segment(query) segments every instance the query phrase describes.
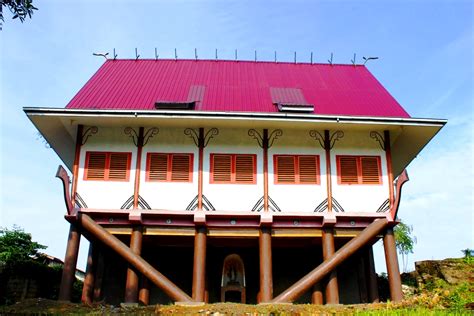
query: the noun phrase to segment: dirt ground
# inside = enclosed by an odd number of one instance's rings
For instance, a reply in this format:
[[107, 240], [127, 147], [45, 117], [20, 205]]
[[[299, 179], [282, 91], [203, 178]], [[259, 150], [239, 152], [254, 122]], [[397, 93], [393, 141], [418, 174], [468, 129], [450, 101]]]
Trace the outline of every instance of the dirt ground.
[[[429, 315], [450, 314], [448, 310], [430, 309], [422, 308], [415, 306], [409, 306], [405, 303], [397, 304], [384, 303], [372, 304], [346, 305], [324, 306], [305, 304], [272, 304], [250, 305], [231, 303], [223, 303], [192, 306], [176, 305], [160, 305], [141, 307], [125, 307], [106, 305], [100, 305], [86, 306], [79, 304], [61, 302], [43, 299], [30, 299], [8, 306], [0, 307], [0, 315], [10, 315], [14, 314], [31, 315], [204, 315], [211, 315], [215, 316], [224, 315], [298, 315], [411, 315]], [[463, 314], [463, 311], [457, 311], [457, 314]], [[470, 315], [468, 310], [466, 310], [466, 315]]]

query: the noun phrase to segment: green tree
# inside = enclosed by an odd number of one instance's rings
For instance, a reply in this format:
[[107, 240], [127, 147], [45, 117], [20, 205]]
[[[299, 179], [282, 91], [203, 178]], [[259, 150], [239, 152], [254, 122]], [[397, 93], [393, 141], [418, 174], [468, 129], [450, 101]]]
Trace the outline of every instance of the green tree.
[[5, 265], [14, 265], [25, 262], [31, 261], [33, 257], [38, 256], [38, 250], [47, 248], [47, 247], [32, 240], [31, 234], [25, 232], [24, 230], [17, 226], [13, 226], [13, 229], [10, 230], [6, 228], [0, 228], [0, 262]]
[[402, 256], [403, 270], [405, 272], [407, 272], [408, 258], [408, 254], [413, 253], [414, 245], [417, 243], [416, 236], [412, 236], [413, 231], [413, 227], [405, 224], [400, 219], [400, 223], [394, 228], [394, 233], [395, 237], [396, 247], [398, 251]]
[[31, 18], [33, 12], [38, 9], [32, 4], [33, 0], [0, 0], [0, 31], [2, 28], [2, 24], [4, 21], [4, 17], [3, 12], [4, 8], [8, 8], [13, 15], [12, 19], [19, 19], [22, 23], [27, 17]]

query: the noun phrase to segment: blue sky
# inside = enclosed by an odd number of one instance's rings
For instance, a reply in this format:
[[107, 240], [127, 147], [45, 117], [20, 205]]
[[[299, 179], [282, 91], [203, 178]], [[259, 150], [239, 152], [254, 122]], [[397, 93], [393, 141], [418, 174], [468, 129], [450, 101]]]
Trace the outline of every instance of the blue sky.
[[[60, 161], [52, 150], [45, 147], [34, 128], [22, 111], [23, 106], [48, 107], [64, 107], [103, 62], [102, 58], [92, 56], [92, 52], [111, 52], [115, 47], [119, 58], [134, 58], [136, 46], [143, 58], [153, 58], [155, 46], [162, 58], [173, 58], [176, 47], [179, 58], [194, 58], [194, 48], [198, 49], [199, 58], [213, 58], [217, 47], [220, 59], [233, 59], [236, 48], [240, 59], [253, 59], [257, 49], [259, 60], [272, 60], [276, 49], [279, 60], [292, 60], [296, 50], [298, 61], [308, 61], [311, 50], [317, 62], [326, 62], [333, 51], [335, 63], [349, 63], [355, 52], [360, 62], [362, 56], [379, 56], [379, 60], [371, 62], [367, 67], [413, 117], [448, 118], [448, 124], [408, 167], [411, 180], [405, 187], [399, 217], [412, 226], [418, 241], [408, 267], [418, 260], [461, 256], [461, 249], [474, 248], [473, 195], [474, 191], [473, 156], [473, 5], [471, 1], [154, 1], [35, 1], [38, 10], [31, 19], [22, 24], [11, 20], [8, 11], [0, 35], [1, 51], [0, 206], [0, 226], [19, 225], [33, 234], [34, 239], [48, 246], [47, 252], [60, 258], [64, 256], [68, 225], [63, 216], [65, 212], [60, 181], [53, 177]], [[385, 270], [381, 246], [376, 245], [377, 271]], [[84, 268], [87, 243], [83, 239], [79, 263]]]

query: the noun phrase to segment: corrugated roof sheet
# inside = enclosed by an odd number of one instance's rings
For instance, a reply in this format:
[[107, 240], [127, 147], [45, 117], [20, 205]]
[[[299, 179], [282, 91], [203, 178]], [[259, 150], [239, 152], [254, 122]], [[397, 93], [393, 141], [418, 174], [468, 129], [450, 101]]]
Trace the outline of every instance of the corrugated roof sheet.
[[[84, 109], [116, 109], [151, 110], [155, 109], [155, 102], [162, 100], [179, 102], [198, 101], [196, 110], [208, 111], [277, 112], [277, 108], [272, 100], [272, 88], [274, 100], [276, 91], [301, 91], [295, 95], [295, 102], [303, 100], [314, 105], [314, 113], [328, 115], [378, 116], [391, 117], [409, 117], [408, 113], [399, 104], [364, 66], [293, 63], [259, 62], [247, 61], [179, 60], [107, 60], [69, 103], [65, 108]], [[291, 97], [292, 93], [284, 93], [286, 98]]]

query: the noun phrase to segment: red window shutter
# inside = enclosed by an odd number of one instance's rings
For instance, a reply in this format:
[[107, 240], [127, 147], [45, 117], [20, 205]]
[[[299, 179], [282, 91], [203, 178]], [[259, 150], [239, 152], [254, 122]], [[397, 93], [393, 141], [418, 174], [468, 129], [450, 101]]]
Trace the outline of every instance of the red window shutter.
[[171, 165], [172, 163], [171, 170], [171, 181], [182, 182], [189, 182], [191, 173], [191, 162], [190, 155], [186, 154], [172, 154]]
[[362, 180], [362, 184], [380, 184], [381, 182], [381, 172], [379, 164], [379, 160], [378, 157], [361, 157], [361, 166]]
[[129, 170], [130, 156], [128, 153], [110, 153], [110, 163], [109, 167], [108, 180], [127, 180], [128, 170]]
[[338, 157], [339, 163], [339, 167], [340, 183], [345, 184], [357, 184], [358, 182], [357, 157], [353, 156], [340, 156], [342, 157]]
[[168, 161], [168, 155], [166, 154], [149, 153], [148, 160], [148, 175], [147, 180], [152, 181], [167, 181]]
[[318, 184], [319, 182], [319, 161], [318, 156], [298, 156], [298, 163], [299, 183]]
[[232, 155], [222, 155], [212, 155], [213, 163], [211, 172], [212, 174], [212, 182], [231, 182], [232, 178]]
[[85, 155], [87, 156], [86, 174], [85, 179], [88, 180], [105, 180], [105, 171], [106, 167], [107, 153], [103, 152], [89, 152]]
[[277, 183], [295, 183], [296, 178], [295, 173], [295, 157], [293, 156], [276, 156], [276, 167]]
[[253, 183], [255, 179], [254, 164], [255, 166], [254, 155], [235, 155], [235, 182], [240, 183]]

